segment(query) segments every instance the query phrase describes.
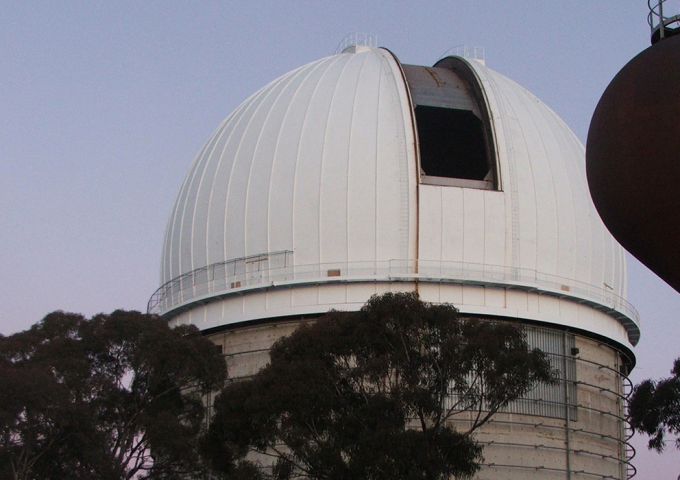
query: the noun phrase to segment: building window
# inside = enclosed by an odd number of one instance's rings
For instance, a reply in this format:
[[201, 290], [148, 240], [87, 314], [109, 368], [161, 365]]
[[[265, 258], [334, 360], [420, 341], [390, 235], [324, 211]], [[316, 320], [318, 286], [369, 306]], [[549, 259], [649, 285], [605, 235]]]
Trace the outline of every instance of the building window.
[[[558, 381], [551, 385], [540, 384], [523, 396], [500, 409], [499, 412], [517, 414], [532, 415], [555, 418], [566, 419], [568, 413], [570, 421], [578, 421], [577, 394], [576, 359], [572, 353], [575, 348], [575, 336], [562, 331], [530, 326], [525, 326], [524, 328], [529, 346], [543, 351], [549, 359], [552, 368], [558, 372]], [[452, 405], [459, 401], [459, 397], [454, 393], [448, 398]]]
[[569, 409], [569, 420], [578, 421], [577, 396], [576, 359], [573, 353], [575, 349], [575, 336], [566, 332], [538, 327], [525, 326], [528, 344], [534, 348], [538, 348], [544, 352], [550, 361], [552, 368], [558, 372], [558, 382], [553, 385], [538, 385], [523, 397], [511, 403], [501, 411], [512, 413], [535, 415], [567, 419], [567, 409]]

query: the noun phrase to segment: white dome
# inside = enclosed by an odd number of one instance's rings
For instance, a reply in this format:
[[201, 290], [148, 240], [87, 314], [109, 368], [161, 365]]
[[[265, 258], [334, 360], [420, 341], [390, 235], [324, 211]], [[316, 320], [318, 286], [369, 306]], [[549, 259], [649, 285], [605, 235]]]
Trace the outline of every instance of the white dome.
[[293, 251], [296, 265], [414, 258], [414, 197], [416, 185], [412, 130], [409, 126], [410, 108], [397, 63], [383, 51], [367, 50], [358, 54], [343, 54], [323, 59], [300, 68], [270, 83], [245, 102], [223, 122], [199, 154], [184, 182], [169, 222], [163, 256], [162, 283], [199, 267], [236, 258], [278, 251]]
[[[368, 296], [388, 284], [411, 290], [416, 285], [425, 300], [451, 301], [464, 312], [525, 318], [570, 326], [608, 336], [625, 345], [637, 343], [639, 336], [637, 313], [625, 300], [626, 268], [623, 251], [603, 226], [590, 200], [586, 182], [583, 146], [556, 114], [524, 88], [475, 61], [449, 56], [433, 68], [402, 66], [388, 50], [356, 46], [346, 52], [308, 64], [270, 83], [244, 102], [217, 129], [195, 159], [179, 193], [167, 227], [161, 270], [161, 287], [150, 301], [150, 310], [212, 328], [229, 323], [360, 307]], [[484, 176], [433, 174], [424, 159], [425, 127], [416, 113], [434, 105], [470, 112], [483, 129], [490, 171]]]

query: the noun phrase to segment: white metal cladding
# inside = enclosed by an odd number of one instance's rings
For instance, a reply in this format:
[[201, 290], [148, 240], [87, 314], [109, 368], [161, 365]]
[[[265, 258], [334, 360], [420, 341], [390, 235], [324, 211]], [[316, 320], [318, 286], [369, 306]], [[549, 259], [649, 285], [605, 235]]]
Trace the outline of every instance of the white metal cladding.
[[[626, 302], [626, 265], [622, 250], [605, 229], [591, 202], [586, 183], [583, 146], [557, 115], [530, 93], [512, 81], [474, 61], [467, 62], [478, 79], [490, 117], [496, 156], [499, 191], [418, 184], [418, 156], [409, 94], [398, 61], [387, 50], [357, 46], [344, 53], [313, 62], [279, 78], [255, 93], [223, 122], [196, 157], [178, 195], [166, 232], [161, 271], [162, 288], [155, 294], [158, 313], [178, 311], [213, 298], [237, 294], [265, 295], [268, 289], [282, 287], [320, 290], [302, 303], [295, 299], [282, 302], [275, 316], [327, 311], [322, 291], [340, 283], [419, 281], [445, 288], [448, 283], [485, 286], [481, 300], [465, 296], [455, 305], [465, 312], [523, 317], [523, 312], [501, 297], [503, 288], [542, 293], [598, 309], [624, 325], [633, 345], [639, 336], [636, 311]], [[237, 260], [248, 264], [253, 257], [264, 266], [263, 255], [285, 255], [286, 264], [271, 271], [244, 272], [229, 278], [217, 275]], [[355, 309], [376, 289], [367, 285], [365, 296], [345, 293], [332, 302], [335, 308]], [[570, 320], [557, 312], [539, 310], [528, 317], [568, 326]], [[267, 299], [249, 314], [246, 306], [238, 307], [235, 319], [253, 319], [267, 311]], [[206, 328], [233, 321], [226, 318], [207, 320]], [[591, 326], [594, 332], [612, 331], [612, 326]], [[222, 317], [234, 306], [223, 304]], [[582, 315], [577, 328], [587, 323]], [[617, 333], [617, 341], [629, 342]], [[446, 58], [436, 66], [446, 66]]]
[[168, 225], [164, 248], [161, 279], [163, 283], [200, 267], [268, 252], [293, 251], [295, 265], [415, 258], [416, 183], [414, 142], [409, 100], [401, 78], [400, 67], [392, 56], [383, 50], [365, 47], [354, 53], [345, 53], [313, 62], [270, 83], [241, 105], [215, 132], [195, 160], [180, 191]]
[[[468, 264], [501, 265], [570, 280], [589, 285], [622, 298], [626, 297], [626, 264], [623, 250], [605, 228], [594, 208], [586, 184], [584, 150], [582, 144], [558, 116], [535, 96], [514, 82], [474, 61], [469, 61], [480, 82], [493, 125], [501, 191], [487, 191], [465, 188], [420, 185], [419, 234], [419, 259], [424, 260], [456, 261]], [[446, 66], [445, 59], [437, 66]]]

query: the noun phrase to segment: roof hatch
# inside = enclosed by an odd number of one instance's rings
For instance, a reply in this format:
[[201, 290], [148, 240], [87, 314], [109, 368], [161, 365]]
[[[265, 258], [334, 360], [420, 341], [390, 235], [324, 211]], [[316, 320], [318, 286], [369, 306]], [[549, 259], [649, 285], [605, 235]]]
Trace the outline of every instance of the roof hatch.
[[[488, 118], [484, 107], [470, 82], [452, 68], [402, 65], [411, 95], [417, 128], [420, 163], [420, 182], [426, 184], [464, 187], [491, 190], [498, 188], [496, 171]], [[465, 64], [459, 60], [455, 65], [460, 68]], [[441, 62], [456, 59], [450, 57]]]

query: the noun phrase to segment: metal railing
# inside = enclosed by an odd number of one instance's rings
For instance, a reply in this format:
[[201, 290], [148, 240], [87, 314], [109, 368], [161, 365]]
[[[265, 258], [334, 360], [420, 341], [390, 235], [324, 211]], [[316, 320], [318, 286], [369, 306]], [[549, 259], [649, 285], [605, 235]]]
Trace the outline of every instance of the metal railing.
[[[614, 435], [607, 434], [605, 431], [583, 425], [568, 426], [523, 420], [512, 417], [505, 418], [495, 418], [490, 421], [490, 425], [508, 425], [508, 427], [519, 427], [523, 426], [542, 429], [551, 432], [557, 438], [562, 430], [568, 429], [571, 435], [590, 437], [599, 441], [606, 441], [619, 446], [609, 449], [613, 451], [618, 449], [621, 453], [617, 455], [593, 448], [595, 444], [588, 448], [583, 443], [577, 448], [509, 441], [503, 442], [496, 440], [480, 442], [486, 446], [496, 445], [510, 448], [525, 449], [568, 450], [577, 462], [579, 457], [584, 456], [606, 460], [617, 466], [621, 473], [615, 475], [600, 471], [579, 470], [568, 468], [551, 468], [543, 465], [536, 466], [508, 463], [481, 463], [488, 468], [528, 471], [548, 471], [565, 474], [566, 478], [576, 478], [581, 477], [617, 480], [633, 478], [637, 472], [631, 461], [636, 453], [630, 442], [631, 435], [626, 427], [622, 433]], [[625, 411], [630, 393], [630, 379], [619, 370], [608, 365], [578, 357], [572, 357], [582, 368], [586, 366], [607, 371], [615, 382], [621, 385], [622, 392], [602, 387], [602, 385], [579, 380], [574, 383], [583, 394], [589, 390], [591, 394], [601, 397], [606, 396], [611, 402], [624, 406], [618, 411], [598, 409], [584, 404], [576, 397], [566, 407], [574, 409], [583, 416], [596, 415], [608, 420], [611, 424], [628, 425]]]
[[484, 47], [478, 46], [459, 45], [451, 48], [442, 54], [439, 58], [439, 60], [451, 56], [456, 56], [468, 59], [473, 59], [485, 64], [485, 51]]
[[354, 46], [359, 46], [378, 47], [378, 39], [377, 35], [358, 32], [353, 32], [355, 33], [348, 34], [338, 45], [334, 53], [335, 54], [341, 53], [349, 47]]
[[544, 273], [534, 270], [495, 265], [460, 262], [417, 260], [403, 260], [342, 262], [302, 265], [293, 265], [293, 251], [284, 251], [250, 256], [217, 263], [188, 272], [162, 285], [151, 297], [148, 303], [148, 313], [163, 314], [195, 301], [258, 289], [304, 284], [366, 282], [406, 282], [415, 281], [472, 285], [533, 291], [563, 298], [571, 298], [612, 315], [624, 324], [628, 330], [633, 343], [637, 342], [639, 315], [635, 308], [623, 298], [615, 294], [610, 288], [597, 286], [569, 278]]
[[674, 10], [675, 15], [669, 15], [669, 5], [667, 5], [667, 0], [647, 0], [649, 11], [647, 19], [653, 44], [657, 41], [662, 40], [676, 29], [680, 27], [680, 3], [676, 3]]
[[637, 470], [632, 461], [636, 454], [636, 450], [630, 441], [634, 435], [634, 430], [630, 422], [629, 416], [627, 412], [630, 397], [633, 393], [634, 387], [633, 383], [627, 375], [622, 375], [623, 385], [622, 399], [626, 413], [624, 420], [624, 425], [623, 432], [625, 456], [626, 460], [625, 465], [627, 478], [630, 479], [637, 475]]

